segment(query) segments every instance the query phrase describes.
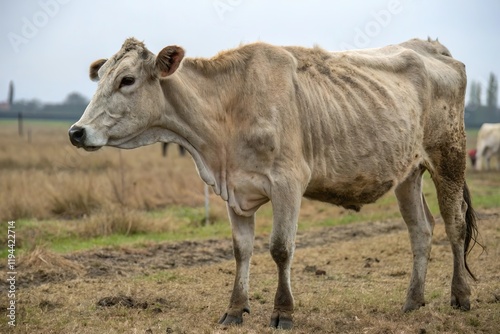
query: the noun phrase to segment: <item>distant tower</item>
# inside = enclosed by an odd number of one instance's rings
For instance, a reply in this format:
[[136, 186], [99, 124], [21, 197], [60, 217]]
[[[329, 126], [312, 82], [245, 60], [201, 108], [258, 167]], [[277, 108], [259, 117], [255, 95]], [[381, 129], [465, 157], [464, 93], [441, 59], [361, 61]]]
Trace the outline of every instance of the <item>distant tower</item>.
[[11, 108], [13, 103], [14, 95], [14, 86], [13, 81], [10, 81], [9, 85], [8, 98], [7, 102], [9, 106], [9, 108]]

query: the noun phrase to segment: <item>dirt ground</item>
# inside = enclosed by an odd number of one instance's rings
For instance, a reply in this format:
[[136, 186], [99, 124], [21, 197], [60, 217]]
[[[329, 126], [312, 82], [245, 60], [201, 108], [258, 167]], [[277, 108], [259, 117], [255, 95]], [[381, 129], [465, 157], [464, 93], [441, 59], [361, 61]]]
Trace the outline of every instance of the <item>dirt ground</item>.
[[[271, 311], [276, 279], [275, 267], [268, 252], [268, 236], [257, 236], [252, 264], [251, 283], [252, 314], [245, 317], [244, 325], [237, 328], [224, 328], [216, 325], [217, 317], [223, 313], [229, 298], [234, 272], [231, 239], [152, 244], [141, 247], [104, 248], [60, 256], [43, 250], [22, 262], [18, 269], [17, 294], [18, 308], [16, 333], [272, 333], [267, 324]], [[468, 312], [457, 311], [448, 306], [452, 264], [451, 253], [442, 222], [438, 219], [434, 237], [426, 291], [427, 305], [420, 310], [406, 315], [400, 312], [411, 270], [411, 255], [405, 224], [399, 219], [346, 225], [299, 232], [292, 276], [296, 305], [294, 333], [499, 333], [500, 323], [500, 209], [479, 212], [480, 241], [487, 247], [485, 253], [477, 246], [469, 259], [471, 267], [480, 280], [473, 283], [472, 310]], [[6, 310], [6, 292], [2, 284], [0, 306]], [[9, 330], [4, 317], [0, 324], [0, 333]], [[7, 272], [3, 262], [0, 270]]]
[[[118, 276], [127, 277], [141, 274], [150, 275], [160, 271], [182, 267], [209, 265], [233, 259], [232, 241], [228, 239], [209, 239], [198, 241], [184, 241], [173, 243], [161, 243], [139, 248], [138, 247], [104, 248], [66, 255], [64, 258], [73, 262], [84, 272], [83, 276], [90, 279], [108, 277], [112, 278]], [[297, 233], [296, 249], [304, 249], [326, 245], [345, 240], [356, 240], [406, 229], [405, 225], [397, 221], [386, 221], [355, 224], [319, 229], [314, 231], [302, 231]], [[18, 282], [20, 287], [27, 288], [51, 282], [58, 283], [78, 278], [74, 268], [53, 268], [46, 266], [34, 269], [24, 266]], [[268, 238], [263, 236], [255, 236], [254, 254], [268, 252], [269, 248]], [[78, 269], [80, 276], [82, 272]]]

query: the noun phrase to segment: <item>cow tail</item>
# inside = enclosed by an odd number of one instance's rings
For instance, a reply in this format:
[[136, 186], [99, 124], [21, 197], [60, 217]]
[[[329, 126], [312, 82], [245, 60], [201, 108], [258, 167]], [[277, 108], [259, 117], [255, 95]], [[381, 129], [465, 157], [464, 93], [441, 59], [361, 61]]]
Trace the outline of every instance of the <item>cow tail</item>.
[[475, 280], [477, 280], [475, 276], [471, 271], [467, 263], [467, 257], [468, 255], [476, 244], [480, 245], [484, 250], [484, 246], [480, 244], [477, 240], [478, 235], [477, 220], [477, 216], [472, 206], [471, 197], [470, 192], [466, 183], [465, 182], [463, 189], [463, 194], [464, 200], [467, 205], [467, 209], [465, 214], [466, 230], [465, 238], [464, 243], [464, 261], [465, 267], [470, 276]]

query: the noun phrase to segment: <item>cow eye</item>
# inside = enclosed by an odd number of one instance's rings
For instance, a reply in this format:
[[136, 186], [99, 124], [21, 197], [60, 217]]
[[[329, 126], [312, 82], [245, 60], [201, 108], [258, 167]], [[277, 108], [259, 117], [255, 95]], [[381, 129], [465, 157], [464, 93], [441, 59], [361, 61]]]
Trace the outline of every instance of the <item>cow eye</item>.
[[135, 82], [135, 78], [126, 76], [128, 77], [126, 77], [122, 78], [119, 88], [123, 87], [124, 86], [129, 86], [134, 84]]

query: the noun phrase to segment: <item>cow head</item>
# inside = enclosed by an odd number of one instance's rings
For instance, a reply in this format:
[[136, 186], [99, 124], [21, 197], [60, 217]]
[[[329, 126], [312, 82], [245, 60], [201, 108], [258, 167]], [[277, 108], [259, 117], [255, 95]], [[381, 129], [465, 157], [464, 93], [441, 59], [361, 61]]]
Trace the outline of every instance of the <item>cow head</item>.
[[69, 128], [69, 136], [72, 144], [90, 151], [96, 150], [104, 146], [111, 146], [120, 147], [125, 145], [148, 129], [157, 125], [166, 107], [166, 103], [160, 83], [161, 80], [173, 74], [179, 66], [184, 55], [184, 50], [177, 46], [167, 46], [156, 56], [146, 49], [143, 43], [129, 37], [125, 42], [120, 51], [110, 59], [96, 60], [90, 67], [90, 78], [99, 84], [96, 92], [79, 121]]

